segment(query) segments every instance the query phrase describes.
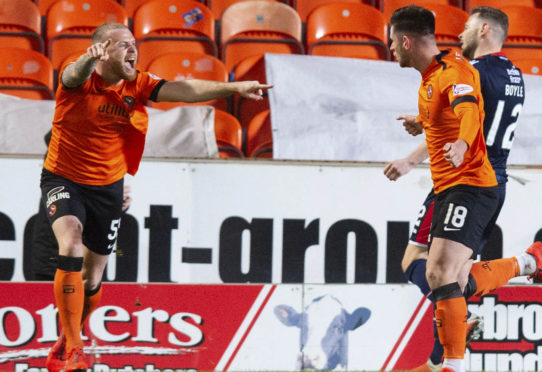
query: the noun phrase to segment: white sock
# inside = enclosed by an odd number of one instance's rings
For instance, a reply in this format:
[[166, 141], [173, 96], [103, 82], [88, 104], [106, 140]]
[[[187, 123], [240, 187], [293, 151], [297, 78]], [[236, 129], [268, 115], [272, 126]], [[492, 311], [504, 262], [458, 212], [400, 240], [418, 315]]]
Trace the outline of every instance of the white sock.
[[456, 372], [465, 372], [465, 370], [464, 359], [449, 359], [445, 358], [443, 362], [443, 368], [446, 367], [451, 369]]
[[520, 276], [526, 275], [530, 275], [534, 274], [537, 268], [536, 258], [532, 255], [527, 253], [524, 253], [516, 257], [520, 270]]

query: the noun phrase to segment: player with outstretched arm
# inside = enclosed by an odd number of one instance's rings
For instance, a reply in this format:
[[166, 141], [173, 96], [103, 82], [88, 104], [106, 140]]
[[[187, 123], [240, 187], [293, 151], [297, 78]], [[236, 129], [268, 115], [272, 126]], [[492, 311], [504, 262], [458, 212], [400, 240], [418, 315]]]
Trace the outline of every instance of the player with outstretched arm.
[[200, 102], [236, 94], [255, 100], [261, 100], [263, 91], [272, 87], [255, 81], [244, 81], [227, 83], [201, 80], [167, 81], [148, 73], [135, 70], [138, 54], [134, 37], [126, 26], [116, 23], [105, 23], [96, 29], [92, 37], [92, 45], [74, 62], [61, 71], [60, 83], [56, 95], [56, 105], [51, 139], [41, 178], [41, 190], [52, 228], [59, 246], [58, 268], [54, 280], [54, 293], [62, 330], [60, 337], [49, 353], [46, 363], [48, 371], [59, 372], [87, 371], [88, 367], [80, 334], [82, 324], [99, 303], [102, 291], [101, 280], [109, 256], [115, 244], [121, 220], [123, 197], [123, 178], [126, 173], [135, 174], [141, 160], [149, 118], [144, 105], [149, 101]]

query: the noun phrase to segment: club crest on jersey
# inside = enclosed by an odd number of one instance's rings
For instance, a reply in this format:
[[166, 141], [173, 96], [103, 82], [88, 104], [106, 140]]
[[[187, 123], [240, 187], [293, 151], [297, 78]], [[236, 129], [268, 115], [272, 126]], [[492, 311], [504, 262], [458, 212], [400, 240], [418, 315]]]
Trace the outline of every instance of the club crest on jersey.
[[124, 96], [123, 99], [124, 102], [130, 109], [133, 108], [133, 107], [135, 103], [135, 98], [131, 96]]
[[431, 83], [429, 86], [428, 84], [427, 91], [427, 98], [430, 99], [432, 98], [433, 93], [433, 89]]
[[454, 96], [462, 95], [473, 92], [474, 90], [475, 89], [471, 86], [467, 84], [454, 84], [453, 87], [453, 92]]

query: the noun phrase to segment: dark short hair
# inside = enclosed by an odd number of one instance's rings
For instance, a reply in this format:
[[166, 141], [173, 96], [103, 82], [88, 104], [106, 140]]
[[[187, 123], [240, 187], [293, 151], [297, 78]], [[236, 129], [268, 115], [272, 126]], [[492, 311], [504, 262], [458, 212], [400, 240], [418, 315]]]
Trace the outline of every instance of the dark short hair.
[[98, 43], [102, 43], [106, 41], [108, 36], [107, 33], [112, 30], [119, 29], [128, 29], [129, 31], [129, 28], [123, 24], [114, 22], [108, 22], [101, 25], [96, 28], [92, 35], [92, 42], [93, 44]]
[[476, 7], [471, 10], [471, 15], [478, 15], [479, 18], [492, 22], [495, 25], [501, 28], [503, 35], [503, 42], [507, 36], [509, 24], [508, 16], [502, 11], [498, 9], [492, 7], [486, 6], [479, 6], [481, 7]]
[[435, 31], [435, 18], [432, 12], [422, 7], [414, 5], [409, 5], [395, 10], [392, 15], [390, 21], [390, 25], [394, 28], [394, 32], [407, 33], [420, 35], [418, 36], [434, 35]]

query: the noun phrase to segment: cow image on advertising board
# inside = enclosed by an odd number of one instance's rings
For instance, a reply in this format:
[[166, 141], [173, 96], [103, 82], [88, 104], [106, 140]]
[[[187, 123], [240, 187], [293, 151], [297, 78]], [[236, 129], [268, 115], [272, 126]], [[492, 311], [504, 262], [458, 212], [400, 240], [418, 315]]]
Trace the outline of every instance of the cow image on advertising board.
[[289, 327], [294, 326], [300, 328], [300, 348], [297, 360], [296, 370], [328, 370], [339, 369], [346, 370], [348, 366], [348, 332], [356, 329], [368, 321], [372, 313], [368, 308], [360, 307], [350, 313], [344, 309], [340, 301], [334, 296], [327, 294], [316, 298], [306, 306], [303, 312], [299, 313], [290, 306], [282, 304], [275, 307], [274, 312], [277, 318], [285, 325]]

